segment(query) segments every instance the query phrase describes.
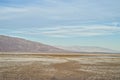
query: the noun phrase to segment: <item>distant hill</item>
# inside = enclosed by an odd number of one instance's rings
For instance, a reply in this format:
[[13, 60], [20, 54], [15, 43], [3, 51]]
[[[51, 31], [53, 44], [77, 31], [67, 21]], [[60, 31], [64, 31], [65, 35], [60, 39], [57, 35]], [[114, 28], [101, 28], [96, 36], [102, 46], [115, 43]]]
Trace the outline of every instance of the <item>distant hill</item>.
[[12, 37], [1, 35], [0, 36], [0, 52], [48, 52], [46, 53], [51, 52], [67, 52], [65, 50], [61, 49], [51, 46], [47, 45], [37, 42], [31, 41], [24, 39], [20, 38]]
[[106, 48], [99, 47], [91, 46], [57, 46], [57, 47], [62, 49], [67, 50], [74, 52], [88, 52], [86, 53], [91, 52], [89, 53], [93, 52], [97, 52], [100, 53], [98, 52], [103, 53], [119, 53], [119, 51], [114, 50]]

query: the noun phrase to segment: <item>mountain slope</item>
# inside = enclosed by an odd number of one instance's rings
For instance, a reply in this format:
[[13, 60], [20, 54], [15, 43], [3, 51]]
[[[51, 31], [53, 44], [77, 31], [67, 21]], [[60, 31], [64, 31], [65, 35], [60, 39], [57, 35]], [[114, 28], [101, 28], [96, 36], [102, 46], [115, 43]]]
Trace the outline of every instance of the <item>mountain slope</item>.
[[52, 46], [51, 46], [36, 42], [23, 39], [14, 37], [11, 37], [0, 35], [0, 52], [62, 52], [66, 51]]

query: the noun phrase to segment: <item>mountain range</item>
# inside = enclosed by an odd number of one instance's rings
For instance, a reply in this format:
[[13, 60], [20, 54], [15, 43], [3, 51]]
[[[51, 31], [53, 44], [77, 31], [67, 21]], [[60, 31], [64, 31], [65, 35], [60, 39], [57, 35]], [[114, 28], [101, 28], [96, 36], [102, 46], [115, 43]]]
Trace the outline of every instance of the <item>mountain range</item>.
[[66, 52], [70, 53], [71, 52], [88, 52], [86, 53], [91, 52], [100, 52], [105, 53], [103, 52], [108, 53], [117, 53], [118, 51], [113, 50], [105, 48], [100, 47], [88, 46], [54, 46], [48, 45], [38, 42], [28, 40], [20, 38], [7, 36], [1, 35], [0, 36], [0, 52], [36, 52], [49, 53]]
[[86, 53], [91, 52], [89, 53], [93, 52], [97, 52], [100, 53], [98, 52], [103, 53], [119, 53], [119, 51], [114, 50], [106, 48], [93, 46], [56, 46], [59, 48], [70, 51], [75, 52], [88, 52]]

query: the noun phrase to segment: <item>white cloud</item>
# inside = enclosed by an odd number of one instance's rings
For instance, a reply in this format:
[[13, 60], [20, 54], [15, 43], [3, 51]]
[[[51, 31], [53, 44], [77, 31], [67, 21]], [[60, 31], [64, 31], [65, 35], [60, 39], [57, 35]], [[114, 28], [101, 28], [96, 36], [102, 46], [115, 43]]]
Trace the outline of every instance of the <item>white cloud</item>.
[[23, 8], [19, 8], [11, 7], [1, 7], [0, 13], [5, 13], [3, 14], [8, 13], [17, 13], [23, 12], [27, 11]]
[[0, 7], [0, 20], [10, 19], [18, 17], [22, 17], [19, 15], [22, 15], [27, 12], [27, 9], [23, 8], [11, 7]]
[[49, 36], [56, 34], [69, 36], [69, 37], [73, 36], [77, 37], [82, 36], [96, 36], [105, 35], [109, 35], [114, 34], [120, 32], [120, 27], [110, 26], [95, 25], [91, 26], [62, 26], [58, 27], [61, 29], [58, 29], [54, 30], [56, 29], [49, 31], [45, 31], [45, 30], [41, 33], [45, 35], [51, 35]]
[[96, 36], [109, 35], [116, 34], [120, 33], [120, 27], [112, 26], [98, 25], [91, 25], [87, 26], [62, 26], [52, 27], [44, 28], [40, 28], [29, 30], [28, 29], [23, 31], [14, 31], [14, 33], [21, 34], [36, 35], [42, 35], [52, 37], [65, 37], [63, 38], [68, 37], [82, 37], [80, 36], [84, 37], [91, 36]]
[[[35, 1], [34, 3], [34, 0], [32, 5], [32, 3], [28, 5], [25, 5], [20, 8], [21, 7], [0, 7], [0, 16], [2, 20], [5, 16], [5, 20], [7, 17], [11, 19], [12, 17], [16, 17], [21, 16], [22, 20], [23, 19], [27, 17], [32, 18], [30, 17], [40, 18], [37, 20], [41, 20], [41, 18], [53, 20], [74, 20], [72, 21], [76, 20], [85, 21], [87, 20], [88, 21], [95, 20], [93, 21], [100, 20], [109, 19], [113, 19], [120, 16], [119, 12], [119, 8], [118, 10], [117, 6], [112, 6], [111, 8], [110, 4], [108, 7], [104, 5], [104, 6], [99, 4], [98, 2], [94, 1], [91, 2], [87, 0], [83, 1], [85, 0], [80, 0], [80, 1], [78, 0], [74, 1], [70, 2], [72, 1], [56, 0], [45, 0], [41, 1], [37, 0], [37, 2]], [[112, 11], [111, 9], [112, 7]], [[23, 2], [24, 4], [24, 1]]]

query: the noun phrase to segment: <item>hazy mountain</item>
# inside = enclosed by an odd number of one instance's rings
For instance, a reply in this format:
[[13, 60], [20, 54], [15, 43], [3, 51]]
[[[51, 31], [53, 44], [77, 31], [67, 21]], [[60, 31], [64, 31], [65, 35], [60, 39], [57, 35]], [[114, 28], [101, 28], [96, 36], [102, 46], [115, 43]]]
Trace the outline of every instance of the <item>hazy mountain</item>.
[[114, 53], [118, 53], [119, 51], [114, 50], [106, 48], [99, 47], [91, 46], [57, 46], [57, 47], [62, 49], [67, 50], [74, 52], [107, 52]]
[[0, 35], [0, 52], [62, 52], [66, 51], [52, 46], [47, 45], [37, 42], [27, 40], [19, 38], [13, 37], [11, 37]]

